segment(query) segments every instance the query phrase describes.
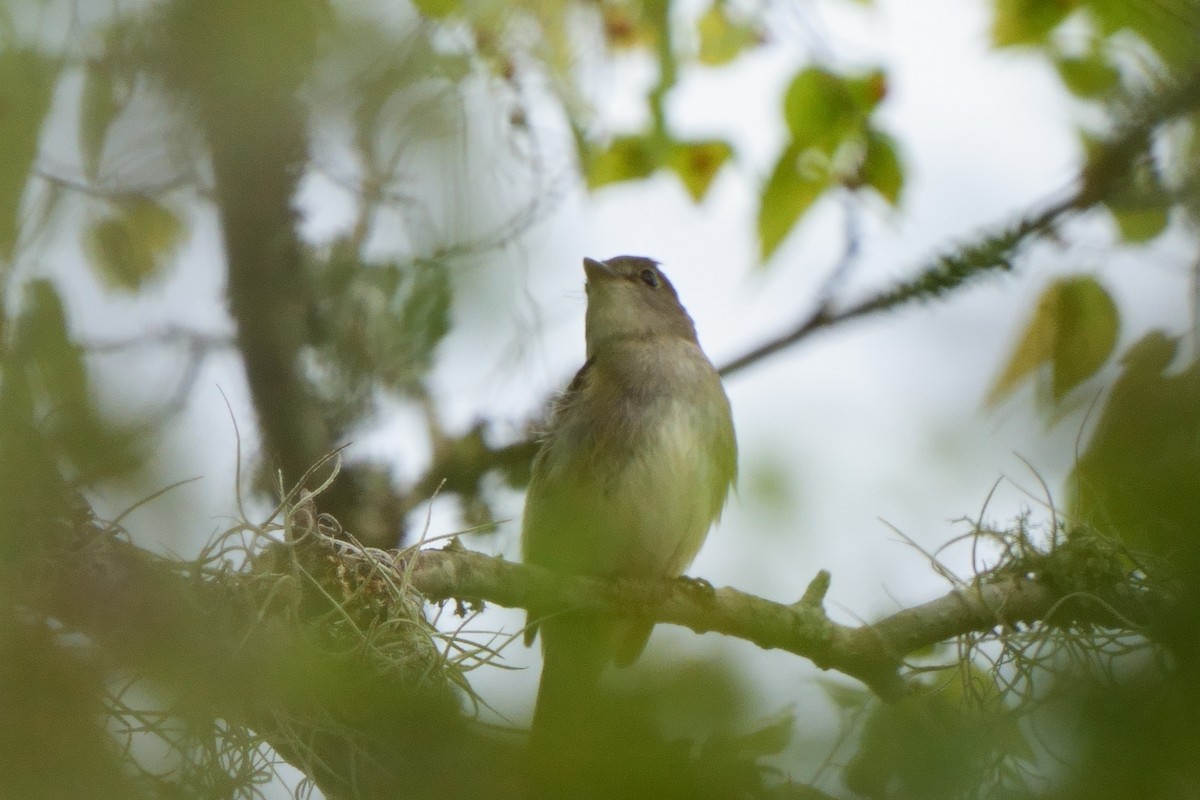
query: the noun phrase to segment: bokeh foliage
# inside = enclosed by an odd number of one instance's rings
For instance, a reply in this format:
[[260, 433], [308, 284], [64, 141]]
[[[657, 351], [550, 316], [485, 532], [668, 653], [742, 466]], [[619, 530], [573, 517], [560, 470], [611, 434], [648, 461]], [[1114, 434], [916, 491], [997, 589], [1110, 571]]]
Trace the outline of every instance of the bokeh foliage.
[[[1040, 403], [1051, 425], [1062, 421], [1063, 411], [1088, 403], [1090, 422], [1065, 488], [1067, 524], [1074, 537], [1100, 537], [1115, 548], [1128, 575], [1158, 586], [1171, 601], [1145, 635], [1162, 647], [1164, 660], [1127, 657], [1136, 642], [1113, 640], [1095, 651], [1116, 653], [1122, 666], [1109, 674], [1074, 668], [1043, 676], [1039, 684], [1040, 707], [1030, 713], [1028, 726], [1049, 725], [1066, 746], [1067, 773], [1046, 778], [1040, 795], [1067, 798], [1175, 797], [1194, 792], [1198, 697], [1194, 682], [1200, 553], [1193, 513], [1196, 486], [1200, 480], [1200, 449], [1196, 449], [1200, 402], [1195, 339], [1155, 329], [1121, 343], [1118, 299], [1095, 277], [1080, 274], [1048, 284], [992, 391], [992, 403], [1030, 377], [1038, 381]], [[1025, 51], [1054, 65], [1066, 90], [1088, 106], [1106, 111], [1081, 130], [1085, 156], [1084, 193], [1095, 191], [1120, 238], [1136, 248], [1174, 230], [1194, 242], [1198, 210], [1196, 147], [1200, 117], [1192, 105], [1173, 126], [1142, 139], [1144, 149], [1119, 168], [1095, 146], [1096, 137], [1130, 122], [1128, 112], [1138, 113], [1137, 96], [1195, 74], [1200, 65], [1196, 34], [1200, 27], [1200, 5], [1188, 2], [1052, 2], [997, 0], [992, 33], [997, 47]]]
[[[435, 457], [466, 508], [489, 520], [482, 475], [496, 466], [518, 487], [527, 474], [528, 443], [493, 450], [479, 428], [457, 439], [440, 429], [427, 381], [438, 345], [452, 329], [457, 267], [522, 232], [521, 192], [503, 193], [479, 174], [455, 185], [438, 171], [471, 144], [466, 133], [480, 116], [520, 143], [536, 137], [539, 108], [550, 105], [569, 125], [572, 175], [591, 190], [667, 174], [693, 202], [703, 203], [723, 174], [750, 169], [731, 141], [690, 138], [673, 127], [667, 103], [685, 70], [720, 70], [772, 44], [775, 4], [716, 0], [700, 9], [667, 0], [496, 3], [471, 0], [418, 0], [413, 5], [302, 0], [182, 0], [109, 6], [15, 0], [0, 18], [0, 529], [0, 795], [16, 797], [254, 796], [273, 767], [266, 740], [326, 789], [353, 794], [321, 760], [352, 739], [389, 783], [372, 785], [376, 797], [445, 792], [522, 796], [512, 743], [466, 730], [462, 664], [383, 636], [388, 625], [429, 633], [425, 620], [372, 574], [279, 575], [288, 558], [259, 546], [172, 566], [135, 559], [126, 578], [144, 593], [77, 596], [52, 581], [63, 562], [81, 560], [78, 585], [102, 587], [117, 563], [90, 561], [95, 541], [123, 543], [119, 526], [94, 521], [87, 500], [139, 467], [156, 431], [116, 426], [95, 400], [96, 367], [69, 311], [79, 284], [148, 304], [211, 217], [221, 222], [224, 261], [205, 266], [227, 278], [233, 346], [246, 364], [263, 432], [263, 475], [282, 469], [284, 493], [388, 400], [427, 411]], [[847, 716], [845, 741], [828, 744], [841, 769], [823, 784], [844, 797], [1177, 797], [1195, 793], [1200, 548], [1192, 515], [1200, 473], [1200, 386], [1193, 343], [1165, 330], [1121, 343], [1119, 300], [1097, 277], [1084, 273], [1050, 280], [994, 384], [993, 403], [1033, 378], [1050, 417], [1104, 388], [1068, 487], [1069, 508], [1045, 541], [1118, 557], [1073, 561], [1083, 592], [1089, 570], [1121, 570], [1166, 598], [1154, 625], [1121, 639], [1087, 628], [1053, 640], [1034, 631], [1001, 631], [951, 668], [928, 672], [900, 704], [878, 705], [862, 690], [830, 685], [830, 698]], [[1196, 239], [1200, 11], [1191, 0], [995, 0], [992, 44], [1049, 63], [1090, 121], [1080, 132], [1086, 162], [1072, 211], [1103, 207], [1124, 247], [1138, 248], [1170, 232]], [[805, 709], [766, 721], [744, 719], [748, 686], [711, 665], [683, 675], [646, 673], [614, 697], [587, 764], [604, 797], [822, 797], [784, 770], [765, 768], [807, 719]], [[813, 58], [798, 66], [777, 103], [784, 140], [756, 184], [759, 257], [770, 264], [819, 202], [863, 195], [903, 208], [904, 146], [880, 119], [888, 94], [888, 65], [846, 67]], [[353, 533], [393, 546], [404, 519], [441, 481], [398, 490], [386, 469], [356, 464], [321, 496]], [[609, 59], [643, 59], [656, 67], [637, 129], [607, 131], [593, 109], [587, 75]], [[304, 181], [320, 178], [349, 189], [353, 220], [326, 241], [306, 239], [295, 199]], [[398, 661], [377, 661], [383, 641], [439, 687], [429, 707], [400, 692], [381, 707], [367, 690]], [[962, 272], [1010, 265], [1011, 241], [997, 258], [948, 258], [954, 277], [892, 294], [894, 304], [951, 290]], [[120, 740], [130, 730], [162, 734], [173, 767], [152, 778]], [[1037, 657], [1019, 671], [1038, 688], [1016, 692], [1008, 668], [978, 656], [1027, 636]], [[300, 624], [305, 649], [245, 649]], [[476, 213], [504, 203], [517, 207], [509, 225], [472, 224]], [[663, 742], [656, 723], [684, 715], [684, 733]], [[47, 611], [48, 586], [73, 603]], [[1049, 719], [1057, 747], [1035, 744]], [[464, 764], [480, 770], [479, 784], [464, 787]], [[288, 736], [302, 719], [312, 738]], [[483, 666], [491, 644], [470, 653]], [[1027, 542], [1019, 527], [1005, 541]], [[544, 87], [531, 103], [528, 82]]]

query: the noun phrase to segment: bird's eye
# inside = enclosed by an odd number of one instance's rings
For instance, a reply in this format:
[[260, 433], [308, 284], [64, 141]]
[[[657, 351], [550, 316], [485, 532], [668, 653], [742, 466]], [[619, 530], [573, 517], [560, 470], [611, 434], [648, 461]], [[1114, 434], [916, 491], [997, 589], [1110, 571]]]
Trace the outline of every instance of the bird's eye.
[[658, 276], [654, 270], [648, 268], [642, 270], [639, 275], [639, 276], [643, 283], [652, 288], [657, 288], [659, 285], [659, 280]]

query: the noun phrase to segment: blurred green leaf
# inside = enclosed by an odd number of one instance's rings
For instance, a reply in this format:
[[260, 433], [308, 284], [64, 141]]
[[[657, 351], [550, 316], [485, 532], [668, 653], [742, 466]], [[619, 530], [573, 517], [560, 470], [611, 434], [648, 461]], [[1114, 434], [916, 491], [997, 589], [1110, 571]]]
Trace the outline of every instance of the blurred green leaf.
[[0, 262], [12, 259], [19, 232], [18, 215], [23, 192], [38, 149], [38, 141], [44, 118], [48, 112], [60, 64], [32, 49], [0, 47], [0, 140], [3, 144], [3, 154], [0, 158]]
[[339, 379], [324, 390], [345, 406], [340, 415], [346, 422], [360, 414], [372, 388], [381, 386], [408, 393], [424, 378], [431, 365], [434, 350], [450, 329], [452, 283], [445, 263], [430, 261], [376, 264], [361, 262], [354, 253], [337, 248], [327, 260], [313, 262], [313, 281], [318, 299], [313, 320], [313, 340], [324, 362]]
[[1169, 222], [1169, 209], [1164, 206], [1148, 206], [1141, 208], [1113, 208], [1111, 204], [1109, 208], [1124, 240], [1131, 243], [1143, 243], [1155, 238], [1165, 230]]
[[619, 136], [604, 150], [590, 157], [587, 164], [587, 182], [590, 190], [612, 183], [646, 178], [661, 166], [661, 156], [660, 149], [650, 136]]
[[886, 73], [881, 69], [872, 69], [858, 75], [849, 76], [845, 79], [851, 95], [864, 118], [876, 109], [879, 104], [884, 100], [888, 92], [888, 82]]
[[1053, 395], [1057, 400], [1099, 370], [1113, 352], [1119, 332], [1119, 313], [1115, 303], [1101, 284], [1089, 275], [1064, 280], [1058, 284], [1058, 327], [1053, 356], [1054, 362]]
[[943, 692], [927, 691], [907, 696], [896, 702], [876, 705], [864, 726], [859, 748], [845, 768], [845, 785], [857, 794], [875, 800], [948, 800], [974, 796], [979, 790], [981, 777], [986, 776], [990, 765], [1009, 755], [1015, 730], [1019, 734], [1016, 717], [1002, 708], [987, 709], [968, 706]]
[[452, 295], [452, 287], [448, 270], [443, 262], [419, 261], [412, 265], [407, 296], [403, 301], [399, 313], [400, 331], [408, 361], [408, 371], [415, 370], [422, 375], [431, 367], [434, 348], [450, 330], [450, 310]]
[[[1072, 493], [1070, 515], [1100, 533], [1120, 539], [1136, 553], [1153, 553], [1165, 559], [1196, 548], [1195, 487], [1200, 485], [1200, 454], [1195, 445], [1200, 439], [1200, 363], [1193, 361], [1181, 370], [1171, 368], [1179, 350], [1179, 340], [1160, 331], [1151, 331], [1134, 344], [1121, 358], [1122, 372], [1105, 399], [1092, 435], [1067, 484]], [[1182, 565], [1152, 561], [1156, 574]]]
[[1200, 28], [1200, 6], [1193, 2], [1168, 3], [1122, 0], [1086, 0], [1085, 5], [1091, 19], [1102, 36], [1135, 34], [1153, 49], [1169, 65], [1196, 66], [1196, 33]]
[[761, 259], [766, 260], [820, 196], [834, 184], [844, 183], [852, 187], [869, 184], [890, 202], [897, 202], [903, 178], [893, 142], [884, 134], [871, 128], [869, 117], [887, 93], [886, 75], [876, 69], [856, 76], [840, 75], [819, 67], [806, 67], [793, 78], [784, 99], [784, 113], [792, 138], [776, 165], [763, 192], [758, 219]]
[[757, 757], [779, 754], [785, 749], [792, 739], [795, 732], [796, 720], [792, 713], [779, 713], [776, 717], [759, 728], [746, 734], [731, 737], [730, 742], [735, 750], [744, 756]]
[[70, 338], [63, 302], [53, 284], [46, 280], [36, 280], [27, 287], [25, 301], [20, 312], [13, 349], [23, 356], [25, 368], [5, 385], [5, 393], [27, 391], [31, 407], [40, 413], [38, 424], [53, 459], [61, 459], [61, 465], [73, 468], [74, 478], [85, 481], [126, 471], [134, 466], [136, 461], [128, 436], [110, 429], [99, 417], [93, 407], [82, 349]]
[[923, 677], [926, 685], [935, 687], [940, 697], [954, 705], [965, 709], [975, 707], [998, 707], [1003, 701], [1003, 694], [994, 673], [970, 661], [957, 663], [945, 668], [926, 673]]
[[1176, 202], [1172, 193], [1164, 184], [1164, 175], [1158, 159], [1151, 152], [1142, 154], [1131, 162], [1114, 166], [1104, 158], [1099, 143], [1086, 135], [1081, 138], [1086, 159], [1085, 181], [1104, 189], [1103, 206], [1112, 214], [1122, 238], [1127, 242], [1140, 243], [1154, 238], [1163, 232], [1168, 225], [1170, 208]]
[[857, 711], [873, 699], [874, 695], [861, 684], [849, 684], [837, 679], [822, 678], [818, 678], [818, 685], [835, 705], [843, 711]]
[[[1170, 209], [1177, 201], [1177, 195], [1164, 184], [1164, 166], [1154, 153], [1149, 151], [1133, 154], [1130, 160], [1113, 163], [1112, 158], [1106, 158], [1103, 143], [1084, 133], [1080, 138], [1085, 158], [1084, 178], [1085, 184], [1083, 191], [1096, 194], [1106, 209], [1112, 214], [1123, 239], [1135, 243], [1145, 242], [1159, 235], [1168, 226]], [[1189, 172], [1194, 168], [1190, 164], [1183, 166], [1183, 174], [1176, 176], [1174, 183], [1185, 183], [1193, 180]]]
[[0, 738], [0, 797], [45, 800], [54, 797], [86, 797], [101, 800], [142, 795], [139, 784], [123, 769], [119, 749], [112, 746], [112, 729], [106, 727], [99, 698], [104, 696], [104, 673], [98, 664], [65, 645], [49, 626], [22, 624], [8, 618], [0, 625], [0, 711], [11, 733]]
[[54, 285], [48, 280], [35, 280], [26, 287], [24, 304], [18, 320], [16, 349], [25, 355], [29, 369], [28, 377], [37, 394], [50, 398], [53, 405], [78, 406], [87, 400], [87, 382], [81, 349], [69, 338], [65, 311], [60, 297]]
[[679, 176], [693, 201], [698, 203], [704, 198], [721, 167], [732, 157], [733, 151], [730, 145], [723, 141], [704, 141], [706, 142], [677, 143], [673, 146], [667, 163]]
[[91, 261], [108, 287], [135, 292], [148, 280], [156, 276], [169, 261], [184, 238], [185, 228], [182, 222], [172, 211], [152, 200], [145, 198], [133, 198], [116, 203], [116, 213], [101, 219], [91, 225], [86, 233], [85, 244]]
[[758, 218], [758, 227], [761, 257], [764, 261], [770, 257], [788, 234], [822, 194], [832, 185], [828, 167], [810, 149], [791, 144], [782, 154], [763, 192]]
[[992, 42], [997, 47], [1040, 44], [1078, 5], [1078, 0], [996, 0], [992, 28]]
[[730, 19], [723, 4], [714, 3], [699, 20], [697, 26], [699, 37], [699, 59], [702, 63], [712, 66], [717, 66], [731, 62], [746, 48], [755, 44], [760, 40], [760, 35], [755, 29], [747, 25], [737, 23]]
[[[1198, 747], [1196, 721], [1200, 714], [1195, 688], [1193, 662], [1189, 656], [1180, 668], [1167, 669], [1148, 660], [1126, 665], [1116, 676], [1075, 669], [1054, 676], [1048, 692], [1066, 699], [1051, 712], [1054, 725], [1064, 731], [1063, 738], [1073, 744], [1071, 780], [1054, 796], [1082, 800], [1127, 800], [1132, 797], [1171, 800], [1189, 792], [1193, 782]], [[1178, 632], [1186, 638], [1174, 652], [1192, 652], [1197, 634], [1193, 587], [1178, 610], [1185, 619]], [[1165, 631], [1155, 632], [1160, 641]]]
[[666, 5], [659, 0], [647, 3], [617, 2], [605, 2], [600, 5], [603, 29], [606, 42], [614, 49], [654, 48], [662, 36], [659, 23], [665, 16], [660, 12]]
[[924, 677], [924, 683], [935, 689], [940, 699], [966, 712], [987, 720], [993, 747], [1010, 759], [1032, 762], [1035, 758], [1034, 749], [1022, 729], [1018, 716], [1006, 707], [1006, 694], [1011, 688], [998, 678], [994, 670], [974, 662], [964, 660], [944, 669], [928, 673]]
[[860, 132], [866, 119], [886, 93], [886, 80], [882, 71], [873, 71], [859, 77], [846, 77], [818, 67], [806, 67], [794, 77], [785, 95], [784, 114], [794, 143], [819, 148], [829, 154], [846, 137]]
[[873, 188], [891, 205], [897, 205], [904, 183], [903, 168], [896, 150], [895, 140], [889, 135], [871, 128], [866, 135], [866, 152], [858, 174], [859, 182]]
[[1019, 343], [989, 393], [987, 404], [994, 405], [1012, 392], [1020, 382], [1044, 364], [1053, 364], [1052, 397], [1057, 400], [1096, 372], [1110, 356], [1116, 343], [1119, 327], [1119, 312], [1108, 292], [1091, 276], [1079, 275], [1056, 281], [1044, 291]]
[[1093, 53], [1086, 56], [1074, 58], [1065, 56], [1057, 58], [1054, 62], [1065, 87], [1078, 97], [1091, 99], [1102, 97], [1111, 93], [1119, 84], [1120, 72], [1099, 53]]

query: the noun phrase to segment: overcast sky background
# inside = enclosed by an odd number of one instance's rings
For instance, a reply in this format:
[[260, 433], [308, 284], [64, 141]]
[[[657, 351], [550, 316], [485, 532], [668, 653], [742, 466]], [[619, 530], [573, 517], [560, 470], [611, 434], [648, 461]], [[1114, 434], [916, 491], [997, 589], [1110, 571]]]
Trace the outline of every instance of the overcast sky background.
[[[695, 207], [672, 175], [604, 189], [590, 197], [568, 186], [554, 212], [483, 267], [465, 268], [456, 298], [454, 331], [439, 350], [434, 385], [449, 427], [460, 431], [479, 418], [494, 420], [498, 435], [515, 437], [528, 415], [583, 362], [583, 258], [629, 253], [660, 259], [695, 320], [705, 349], [719, 365], [776, 334], [811, 309], [820, 283], [841, 255], [843, 210], [836, 201], [821, 203], [764, 268], [755, 265], [755, 199], [784, 136], [781, 95], [793, 73], [816, 54], [832, 65], [885, 66], [890, 80], [881, 118], [900, 143], [908, 178], [900, 214], [874, 202], [862, 205], [863, 252], [842, 297], [847, 301], [909, 274], [939, 253], [1067, 189], [1080, 158], [1074, 126], [1087, 112], [1070, 100], [1046, 65], [1030, 55], [988, 49], [989, 4], [978, 0], [880, 0], [873, 9], [846, 2], [818, 2], [772, 16], [772, 45], [726, 68], [685, 70], [669, 104], [677, 135], [732, 139], [740, 157], [722, 171], [707, 201]], [[915, 306], [820, 334], [727, 380], [741, 450], [741, 487], [689, 573], [777, 601], [794, 602], [819, 568], [833, 572], [827, 608], [837, 621], [869, 620], [940, 595], [949, 587], [891, 527], [931, 550], [967, 529], [953, 518], [978, 515], [994, 484], [1006, 477], [985, 515], [1001, 525], [1025, 507], [1046, 518], [1035, 468], [1059, 501], [1087, 406], [1103, 379], [1079, 390], [1079, 411], [1051, 428], [1035, 413], [1031, 386], [991, 412], [981, 403], [1039, 293], [1054, 275], [1092, 270], [1116, 296], [1123, 314], [1122, 347], [1155, 324], [1180, 333], [1190, 324], [1189, 255], [1174, 236], [1114, 256], [1108, 223], [1095, 218], [1071, 224], [1068, 245], [1038, 245], [1011, 276], [992, 277], [935, 305]], [[240, 365], [230, 352], [208, 358], [184, 412], [170, 425], [147, 473], [160, 485], [197, 475], [202, 478], [135, 513], [126, 523], [141, 538], [187, 556], [231, 519], [235, 436], [225, 397], [247, 441], [255, 428]], [[218, 230], [213, 218], [199, 218], [179, 269], [138, 303], [79, 284], [68, 301], [83, 337], [112, 338], [167, 322], [220, 331], [224, 316]], [[790, 750], [792, 776], [803, 781], [825, 754], [804, 749], [806, 739], [829, 739], [839, 723], [806, 661], [741, 642], [659, 626], [646, 657], [657, 663], [717, 652], [762, 681], [754, 706], [764, 717], [792, 705], [803, 709], [806, 729]], [[96, 362], [122, 377], [102, 384], [102, 395], [133, 413], [160, 400], [181, 370], [178, 352], [111, 355]], [[538, 654], [514, 644], [504, 654], [515, 669], [473, 672], [472, 684], [494, 710], [515, 724], [527, 721], [538, 676]], [[417, 476], [427, 455], [417, 415], [398, 408], [374, 431], [364, 433], [352, 451], [395, 462], [398, 476]], [[655, 79], [651, 64], [625, 58], [594, 77], [606, 126], [631, 131], [639, 122], [635, 90]], [[344, 226], [349, 205], [330, 183], [314, 177], [301, 196], [309, 232], [317, 240]], [[494, 535], [469, 537], [468, 546], [516, 558], [522, 497], [504, 490], [496, 509], [509, 520]], [[429, 535], [451, 534], [461, 524], [452, 503], [437, 503], [430, 514]], [[524, 616], [495, 608], [474, 623], [476, 629], [518, 630]], [[163, 525], [178, 519], [208, 520], [210, 527], [163, 538]], [[966, 547], [945, 556], [962, 575], [970, 572]], [[461, 166], [457, 180], [489, 167], [485, 158]]]

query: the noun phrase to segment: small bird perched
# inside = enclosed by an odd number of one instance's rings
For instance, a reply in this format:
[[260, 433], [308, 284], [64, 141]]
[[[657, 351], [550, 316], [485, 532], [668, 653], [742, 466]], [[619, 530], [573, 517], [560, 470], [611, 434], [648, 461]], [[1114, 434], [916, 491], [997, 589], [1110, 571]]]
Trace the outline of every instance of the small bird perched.
[[[677, 577], [695, 558], [712, 523], [719, 517], [736, 474], [736, 444], [730, 408], [718, 374], [698, 343], [695, 327], [669, 280], [649, 257], [621, 256], [602, 262], [584, 258], [587, 298], [585, 329], [587, 359], [553, 409], [545, 437], [534, 463], [525, 506], [522, 543], [524, 561], [564, 574], [614, 578], [656, 579]], [[575, 611], [539, 618], [538, 611], [530, 609], [526, 645], [542, 630], [544, 663], [531, 736], [531, 748], [568, 734], [579, 723], [570, 710], [585, 707], [607, 663], [630, 664], [641, 653], [654, 625]]]

